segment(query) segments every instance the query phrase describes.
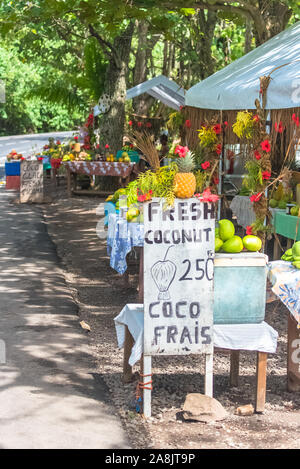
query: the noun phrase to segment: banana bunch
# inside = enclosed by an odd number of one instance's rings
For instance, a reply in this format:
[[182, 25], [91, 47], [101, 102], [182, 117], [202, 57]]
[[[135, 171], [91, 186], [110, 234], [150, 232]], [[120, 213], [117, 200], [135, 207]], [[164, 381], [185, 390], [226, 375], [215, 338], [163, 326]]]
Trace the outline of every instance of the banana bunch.
[[280, 259], [288, 262], [291, 262], [294, 267], [298, 269], [300, 269], [300, 241], [299, 241], [295, 243], [292, 248], [288, 249], [283, 255]]

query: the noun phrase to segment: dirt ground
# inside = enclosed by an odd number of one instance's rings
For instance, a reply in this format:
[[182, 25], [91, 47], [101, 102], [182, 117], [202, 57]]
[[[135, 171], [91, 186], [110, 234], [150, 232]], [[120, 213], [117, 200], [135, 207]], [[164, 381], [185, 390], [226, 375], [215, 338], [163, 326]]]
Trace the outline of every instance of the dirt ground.
[[[228, 412], [228, 418], [224, 421], [207, 424], [184, 421], [181, 416], [183, 404], [188, 393], [195, 392], [204, 393], [204, 358], [197, 356], [153, 358], [153, 369], [152, 418], [146, 421], [135, 410], [135, 399], [136, 381], [125, 386], [122, 382], [123, 351], [118, 349], [113, 318], [117, 316], [126, 303], [137, 303], [137, 267], [131, 269], [130, 288], [125, 288], [122, 278], [109, 266], [105, 240], [100, 240], [96, 233], [96, 226], [101, 216], [95, 212], [103, 211], [103, 199], [87, 196], [75, 196], [67, 199], [64, 183], [55, 189], [48, 183], [48, 192], [52, 197], [52, 203], [40, 206], [50, 235], [57, 248], [66, 281], [78, 306], [79, 321], [83, 320], [90, 325], [90, 353], [95, 376], [103, 376], [115, 406], [129, 435], [133, 448], [180, 449], [280, 449], [295, 449], [300, 447], [300, 393], [290, 393], [286, 391], [287, 309], [278, 301], [267, 305], [266, 321], [279, 333], [277, 354], [268, 356], [267, 399], [264, 413], [245, 417], [235, 415], [235, 410], [238, 406], [254, 403], [256, 358], [255, 353], [242, 352], [241, 356], [239, 388], [229, 388], [229, 355], [220, 351], [214, 355], [214, 396]], [[139, 371], [138, 365], [134, 371]]]

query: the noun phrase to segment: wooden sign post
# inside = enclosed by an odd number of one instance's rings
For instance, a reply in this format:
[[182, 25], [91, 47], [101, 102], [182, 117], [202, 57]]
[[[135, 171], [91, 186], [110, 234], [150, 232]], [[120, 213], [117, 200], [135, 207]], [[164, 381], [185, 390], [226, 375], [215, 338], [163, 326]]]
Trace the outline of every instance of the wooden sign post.
[[20, 203], [42, 203], [44, 198], [43, 189], [43, 164], [38, 161], [22, 161], [21, 165], [20, 190]]
[[[149, 382], [151, 371], [151, 355], [206, 354], [205, 393], [212, 397], [213, 389], [212, 383], [213, 343], [213, 295], [214, 256], [215, 220], [214, 205], [207, 203], [203, 203], [194, 198], [185, 200], [176, 199], [174, 207], [168, 210], [164, 210], [164, 200], [154, 199], [144, 206], [144, 230], [145, 234], [144, 249], [144, 367], [143, 371], [144, 383]], [[144, 386], [144, 416], [151, 416], [151, 388]]]

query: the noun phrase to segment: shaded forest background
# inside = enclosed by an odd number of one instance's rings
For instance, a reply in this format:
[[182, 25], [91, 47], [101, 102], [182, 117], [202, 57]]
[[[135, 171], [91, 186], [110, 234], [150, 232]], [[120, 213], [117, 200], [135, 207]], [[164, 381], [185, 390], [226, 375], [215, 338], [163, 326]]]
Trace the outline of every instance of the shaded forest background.
[[125, 101], [126, 89], [161, 74], [168, 76], [187, 89], [248, 52], [298, 20], [300, 11], [298, 1], [273, 1], [269, 0], [227, 1], [218, 0], [196, 1], [118, 0], [111, 2], [91, 0], [70, 1], [66, 0], [29, 1], [0, 1], [0, 77], [6, 88], [6, 102], [0, 104], [0, 135], [6, 135], [74, 129], [84, 121], [103, 93], [107, 93], [112, 97], [114, 105], [101, 123], [106, 142], [115, 139], [115, 147], [119, 147], [124, 125], [129, 115], [135, 114], [168, 119], [171, 111], [150, 97], [142, 96], [129, 102]]

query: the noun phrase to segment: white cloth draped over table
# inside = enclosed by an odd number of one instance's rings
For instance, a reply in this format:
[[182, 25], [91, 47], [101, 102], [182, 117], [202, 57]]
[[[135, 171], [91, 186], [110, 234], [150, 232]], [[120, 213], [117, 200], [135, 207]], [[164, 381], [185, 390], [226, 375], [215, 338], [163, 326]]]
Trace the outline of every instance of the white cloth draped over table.
[[[270, 326], [266, 322], [256, 324], [214, 325], [214, 347], [217, 348], [232, 350], [240, 350], [257, 351], [267, 353], [275, 353], [277, 348], [278, 333]], [[142, 304], [127, 304], [120, 313], [114, 320], [119, 348], [124, 347], [125, 335], [125, 326], [127, 326], [134, 340], [134, 345], [129, 360], [129, 365], [132, 366], [140, 360], [143, 352], [144, 316], [144, 309]]]

